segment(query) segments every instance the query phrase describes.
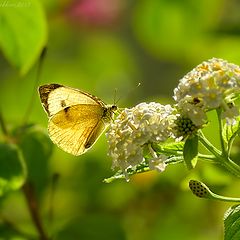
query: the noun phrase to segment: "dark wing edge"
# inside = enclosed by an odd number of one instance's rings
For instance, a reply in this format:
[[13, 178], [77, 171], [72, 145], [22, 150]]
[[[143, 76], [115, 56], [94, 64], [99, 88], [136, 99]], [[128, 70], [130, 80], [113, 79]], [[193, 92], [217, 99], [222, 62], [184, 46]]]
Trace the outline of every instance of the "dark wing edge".
[[105, 123], [104, 123], [101, 118], [95, 125], [92, 129], [92, 130], [89, 135], [85, 142], [84, 146], [86, 150], [87, 150], [93, 146], [91, 145], [95, 145], [94, 144], [98, 139], [104, 131], [106, 127]]
[[60, 87], [64, 87], [63, 85], [57, 84], [45, 84], [47, 85], [43, 85], [38, 88], [39, 95], [43, 106], [49, 117], [50, 115], [50, 113], [48, 109], [48, 97], [50, 93], [51, 92], [56, 89]]

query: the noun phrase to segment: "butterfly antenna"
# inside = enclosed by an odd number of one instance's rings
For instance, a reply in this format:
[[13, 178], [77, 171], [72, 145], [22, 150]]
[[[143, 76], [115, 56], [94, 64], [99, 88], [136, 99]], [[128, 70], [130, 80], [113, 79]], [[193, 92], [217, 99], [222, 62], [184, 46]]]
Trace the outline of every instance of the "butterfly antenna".
[[37, 68], [36, 77], [34, 86], [32, 96], [31, 96], [29, 104], [26, 111], [23, 120], [23, 124], [21, 125], [25, 125], [32, 110], [33, 109], [34, 101], [36, 94], [36, 90], [38, 87], [40, 81], [40, 77], [43, 63], [43, 61], [45, 58], [47, 50], [47, 47], [44, 47], [39, 58], [39, 62]]
[[116, 87], [114, 90], [114, 101], [113, 102], [115, 106], [119, 100], [119, 98], [116, 102], [117, 89]]
[[121, 99], [127, 98], [133, 91], [141, 85], [141, 83], [139, 82], [136, 87], [131, 88], [127, 93], [127, 94], [118, 98], [115, 103], [117, 104], [120, 100]]

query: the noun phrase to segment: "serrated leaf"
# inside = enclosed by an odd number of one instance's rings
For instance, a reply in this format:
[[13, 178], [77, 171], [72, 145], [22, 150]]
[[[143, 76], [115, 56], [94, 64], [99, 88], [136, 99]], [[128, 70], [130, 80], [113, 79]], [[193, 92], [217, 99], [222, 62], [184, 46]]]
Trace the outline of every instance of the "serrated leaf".
[[184, 147], [184, 142], [176, 142], [172, 143], [166, 144], [162, 146], [164, 150], [180, 151], [183, 151]]
[[184, 145], [183, 154], [184, 160], [187, 167], [190, 170], [195, 167], [196, 163], [197, 163], [198, 149], [198, 137], [197, 135], [193, 137], [187, 139]]
[[224, 236], [224, 240], [239, 240], [240, 238], [240, 205], [235, 205], [228, 209], [224, 216], [224, 225], [225, 231]]
[[20, 70], [21, 74], [24, 74], [28, 71], [39, 56], [43, 48], [46, 44], [47, 38], [47, 27], [45, 15], [41, 5], [38, 0], [18, 1], [20, 0], [13, 0], [9, 1], [4, 1], [0, 2], [0, 47], [5, 56], [9, 62]]
[[153, 143], [152, 146], [155, 152], [161, 154], [159, 153], [163, 153], [163, 150], [167, 155], [167, 153], [171, 154], [176, 152], [177, 151], [183, 151], [184, 146], [184, 142], [172, 142], [174, 143], [161, 144], [160, 145], [156, 144]]
[[0, 196], [4, 194], [9, 191], [18, 189], [22, 186], [25, 181], [26, 177], [26, 167], [24, 161], [23, 156], [20, 150], [16, 145], [12, 144], [0, 143], [0, 192]]
[[222, 133], [224, 141], [227, 143], [229, 142], [229, 141], [233, 136], [233, 135], [238, 133], [237, 130], [238, 132], [240, 127], [240, 123], [238, 120], [237, 123], [233, 125], [231, 125], [225, 124], [223, 128], [223, 133]]
[[41, 192], [48, 182], [49, 180], [49, 159], [51, 156], [53, 147], [52, 143], [47, 134], [46, 130], [39, 127], [35, 125], [25, 127], [24, 129], [18, 129], [18, 133], [19, 145], [22, 150], [23, 154], [25, 158], [28, 171], [28, 179], [35, 187], [38, 192]]

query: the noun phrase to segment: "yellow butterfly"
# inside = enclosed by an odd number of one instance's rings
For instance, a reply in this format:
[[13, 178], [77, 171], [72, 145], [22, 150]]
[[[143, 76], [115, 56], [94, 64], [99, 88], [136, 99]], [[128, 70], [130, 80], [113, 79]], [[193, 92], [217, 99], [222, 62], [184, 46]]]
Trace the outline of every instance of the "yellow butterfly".
[[86, 152], [96, 141], [111, 121], [113, 114], [118, 108], [114, 105], [108, 106], [100, 99], [86, 92], [58, 84], [47, 84], [39, 87], [39, 93], [42, 104], [49, 117], [48, 131], [51, 139], [58, 147], [71, 154], [76, 155], [80, 155]]

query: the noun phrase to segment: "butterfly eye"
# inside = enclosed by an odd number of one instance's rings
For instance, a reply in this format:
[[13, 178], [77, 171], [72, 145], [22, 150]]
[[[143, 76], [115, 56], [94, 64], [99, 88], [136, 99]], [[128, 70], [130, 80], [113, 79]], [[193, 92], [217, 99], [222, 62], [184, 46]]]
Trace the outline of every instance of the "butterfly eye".
[[116, 111], [117, 110], [117, 106], [115, 105], [114, 104], [111, 108], [112, 111]]

